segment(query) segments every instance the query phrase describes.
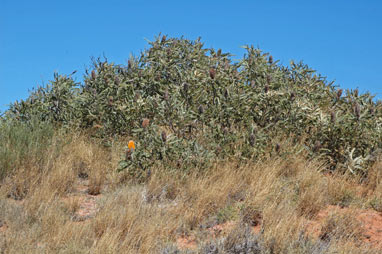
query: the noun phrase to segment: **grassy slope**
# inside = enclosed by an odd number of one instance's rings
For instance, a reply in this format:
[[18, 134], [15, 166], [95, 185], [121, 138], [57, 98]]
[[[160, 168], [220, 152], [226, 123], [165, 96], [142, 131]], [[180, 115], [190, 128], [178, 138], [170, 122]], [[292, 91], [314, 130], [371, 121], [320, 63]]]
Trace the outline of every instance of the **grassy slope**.
[[[331, 227], [327, 227], [329, 243], [317, 238], [301, 238], [309, 220], [313, 220], [319, 211], [329, 205], [364, 208], [369, 207], [372, 201], [380, 197], [382, 188], [381, 177], [377, 174], [380, 163], [371, 169], [372, 176], [367, 184], [358, 184], [356, 179], [349, 180], [346, 176], [329, 176], [318, 172], [323, 166], [317, 161], [310, 161], [301, 156], [285, 158], [274, 157], [260, 162], [241, 165], [234, 161], [218, 161], [208, 171], [186, 174], [168, 172], [162, 168], [155, 168], [146, 184], [138, 184], [114, 170], [120, 157], [120, 147], [125, 142], [116, 142], [110, 149], [90, 141], [86, 136], [63, 136], [56, 134], [52, 147], [60, 140], [71, 140], [57, 150], [48, 148], [44, 152], [46, 160], [42, 165], [29, 158], [14, 172], [13, 176], [6, 178], [0, 188], [0, 219], [7, 227], [0, 235], [0, 248], [6, 253], [173, 253], [177, 237], [187, 235], [195, 239], [198, 246], [194, 253], [214, 253], [206, 251], [214, 246], [220, 250], [227, 250], [234, 244], [246, 241], [259, 244], [263, 253], [305, 253], [374, 253], [372, 249], [362, 245], [361, 236], [355, 233], [357, 221], [348, 217], [333, 215], [330, 221]], [[88, 174], [90, 191], [103, 193], [97, 198], [98, 214], [93, 218], [80, 222], [71, 219], [80, 205], [77, 201], [64, 202], [72, 194], [79, 173]], [[208, 225], [221, 224], [227, 221], [234, 221], [234, 230], [226, 236], [226, 242], [218, 244], [208, 237], [205, 229]], [[261, 217], [262, 234], [257, 238], [245, 232], [246, 227], [253, 225]], [[23, 199], [18, 201], [11, 198], [16, 197], [22, 194]]]

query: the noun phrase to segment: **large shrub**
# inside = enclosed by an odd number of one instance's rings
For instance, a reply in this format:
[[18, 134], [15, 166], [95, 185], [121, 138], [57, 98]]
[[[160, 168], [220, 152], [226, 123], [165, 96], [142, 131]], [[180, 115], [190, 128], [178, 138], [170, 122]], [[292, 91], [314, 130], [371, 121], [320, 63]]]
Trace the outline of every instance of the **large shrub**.
[[[120, 135], [129, 135], [138, 143], [133, 161], [122, 160], [121, 167], [133, 171], [141, 172], [159, 162], [175, 169], [180, 165], [200, 165], [212, 158], [227, 158], [235, 156], [245, 160], [253, 160], [264, 154], [286, 150], [273, 141], [287, 138], [293, 143], [298, 144], [312, 156], [321, 156], [327, 160], [331, 168], [355, 173], [367, 174], [367, 168], [377, 156], [381, 147], [382, 106], [380, 102], [375, 102], [369, 93], [359, 94], [358, 89], [345, 91], [338, 89], [303, 63], [292, 63], [288, 67], [280, 65], [268, 54], [251, 46], [245, 46], [246, 53], [240, 61], [232, 63], [230, 54], [218, 50], [205, 48], [200, 40], [191, 41], [183, 38], [169, 38], [158, 36], [138, 57], [129, 59], [127, 66], [116, 65], [107, 61], [95, 60], [93, 68], [87, 71], [82, 84], [76, 84], [71, 77], [57, 75], [49, 86], [35, 90], [27, 100], [14, 103], [6, 115], [11, 118], [26, 121], [35, 116], [42, 121], [49, 121], [62, 126], [74, 126], [87, 129], [92, 128], [101, 137]], [[169, 138], [167, 143], [160, 139], [163, 130]], [[149, 127], [142, 128], [143, 119], [149, 119]]]

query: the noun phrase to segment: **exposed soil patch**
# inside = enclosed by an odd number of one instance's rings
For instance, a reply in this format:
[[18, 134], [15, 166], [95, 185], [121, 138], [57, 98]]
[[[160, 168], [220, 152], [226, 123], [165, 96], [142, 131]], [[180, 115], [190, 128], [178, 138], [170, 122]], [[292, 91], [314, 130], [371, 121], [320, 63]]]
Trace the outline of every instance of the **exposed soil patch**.
[[235, 224], [233, 221], [229, 221], [224, 223], [215, 225], [212, 227], [207, 229], [211, 238], [215, 238], [226, 234], [232, 230], [234, 228]]
[[182, 235], [176, 239], [176, 243], [178, 247], [178, 248], [183, 250], [188, 249], [195, 250], [197, 247], [197, 242], [194, 236], [191, 235], [191, 236]]
[[[331, 215], [336, 214], [341, 215], [346, 213], [351, 215], [351, 218], [356, 218], [355, 225], [359, 225], [356, 231], [362, 232], [359, 236], [360, 241], [366, 244], [370, 244], [373, 248], [382, 249], [382, 213], [369, 209], [342, 208], [339, 206], [330, 205], [325, 209], [320, 211], [314, 219], [307, 222], [306, 230], [308, 234], [317, 239], [325, 237], [324, 236], [323, 228], [326, 221]], [[208, 233], [208, 239], [214, 239], [227, 235], [233, 229], [236, 224], [234, 221], [229, 221], [224, 223], [215, 225], [209, 228], [205, 229]], [[178, 248], [195, 250], [197, 248], [198, 242], [195, 236], [191, 234], [192, 235], [183, 235], [178, 237], [176, 241]], [[261, 222], [259, 221], [252, 229], [254, 234], [259, 234], [261, 230]]]
[[77, 222], [84, 221], [95, 216], [98, 210], [97, 205], [97, 199], [101, 197], [101, 195], [93, 195], [89, 194], [89, 180], [85, 180], [81, 178], [79, 178], [74, 186], [72, 193], [67, 197], [63, 198], [63, 201], [74, 209], [73, 213], [72, 220]]
[[357, 217], [363, 224], [364, 233], [364, 237], [365, 237], [364, 241], [370, 243], [374, 246], [379, 247], [377, 248], [382, 248], [382, 214], [375, 211], [370, 210], [366, 210], [366, 211], [360, 213]]
[[261, 225], [259, 222], [257, 225], [252, 227], [252, 229], [255, 234], [259, 234], [261, 230]]
[[6, 232], [7, 228], [7, 225], [4, 223], [6, 222], [0, 221], [0, 233], [2, 233]]
[[322, 228], [325, 221], [331, 214], [339, 214], [339, 215], [347, 213], [352, 215], [351, 217], [355, 219], [359, 222], [360, 227], [359, 229], [362, 233], [360, 239], [362, 242], [371, 244], [375, 248], [382, 248], [382, 213], [380, 213], [370, 209], [365, 209], [343, 208], [336, 206], [331, 205], [325, 209], [319, 212], [314, 220], [308, 222], [307, 227], [307, 233], [316, 238], [319, 238], [323, 236]]
[[[234, 229], [237, 224], [237, 222], [233, 221], [227, 221], [227, 222], [219, 224], [217, 224], [211, 227], [205, 229], [207, 233], [207, 240], [217, 239], [217, 238], [221, 237], [226, 236]], [[179, 249], [186, 250], [186, 249], [193, 250], [197, 249], [198, 242], [196, 238], [193, 234], [189, 235], [183, 235], [177, 238], [176, 241], [177, 246]], [[261, 222], [259, 221], [256, 225], [251, 227], [254, 234], [256, 234], [260, 233], [261, 227]]]

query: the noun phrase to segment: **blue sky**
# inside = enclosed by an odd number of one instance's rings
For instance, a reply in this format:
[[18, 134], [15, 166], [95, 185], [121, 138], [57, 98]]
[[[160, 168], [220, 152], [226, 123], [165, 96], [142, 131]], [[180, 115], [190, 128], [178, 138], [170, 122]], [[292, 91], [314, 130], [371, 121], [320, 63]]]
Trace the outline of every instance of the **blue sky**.
[[245, 52], [239, 46], [252, 44], [271, 54], [283, 64], [288, 65], [290, 60], [302, 61], [343, 88], [358, 88], [362, 92], [369, 91], [382, 99], [382, 31], [382, 1], [376, 0], [361, 1], [343, 0], [299, 1], [295, 0], [251, 1], [198, 1], [137, 1], [110, 0], [106, 1], [70, 0], [63, 1], [47, 0], [0, 0], [0, 110], [4, 111], [8, 104], [18, 99], [25, 99], [32, 88], [52, 80], [55, 71], [66, 75], [77, 69], [76, 79], [81, 81], [84, 69], [90, 65], [90, 57], [106, 56], [108, 60], [120, 64], [125, 64], [131, 52], [136, 55], [148, 46], [145, 38], [152, 39], [161, 32], [171, 37], [178, 37], [182, 35], [189, 39], [195, 39], [200, 35], [206, 47], [222, 48], [223, 51], [235, 54], [234, 59], [240, 59]]

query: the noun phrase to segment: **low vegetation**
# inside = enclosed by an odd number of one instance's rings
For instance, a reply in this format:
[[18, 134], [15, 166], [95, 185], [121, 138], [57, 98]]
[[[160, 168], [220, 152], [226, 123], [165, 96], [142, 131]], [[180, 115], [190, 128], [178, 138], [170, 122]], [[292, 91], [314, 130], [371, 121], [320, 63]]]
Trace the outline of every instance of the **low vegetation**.
[[[262, 253], [378, 253], [376, 242], [367, 242], [362, 223], [344, 209], [359, 209], [381, 211], [381, 145], [382, 104], [368, 93], [360, 94], [357, 89], [343, 91], [304, 64], [291, 62], [289, 67], [280, 65], [272, 56], [250, 46], [245, 46], [246, 53], [240, 61], [232, 62], [230, 53], [204, 48], [201, 41], [159, 36], [137, 57], [131, 57], [126, 67], [95, 59], [91, 69], [87, 70], [82, 83], [76, 82], [71, 76], [55, 74], [49, 85], [34, 89], [27, 99], [13, 103], [0, 118], [0, 248], [5, 253]], [[311, 227], [327, 207], [339, 207], [337, 211], [327, 215], [316, 230]]]

